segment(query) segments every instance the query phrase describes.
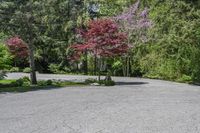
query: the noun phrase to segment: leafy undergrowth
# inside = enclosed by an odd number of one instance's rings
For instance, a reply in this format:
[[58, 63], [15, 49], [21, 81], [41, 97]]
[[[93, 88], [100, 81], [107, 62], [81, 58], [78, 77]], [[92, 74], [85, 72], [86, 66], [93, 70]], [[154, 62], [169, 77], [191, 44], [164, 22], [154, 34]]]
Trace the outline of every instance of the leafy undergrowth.
[[0, 93], [9, 92], [24, 92], [40, 90], [56, 89], [58, 88], [70, 86], [84, 86], [88, 84], [80, 82], [63, 81], [53, 80], [49, 80], [45, 81], [45, 80], [38, 81], [38, 84], [36, 85], [31, 85], [28, 77], [24, 77], [17, 80], [0, 80]]
[[192, 77], [186, 75], [182, 75], [182, 77], [177, 79], [175, 78], [165, 78], [161, 76], [157, 75], [145, 75], [142, 77], [152, 79], [156, 79], [170, 81], [181, 83], [195, 84], [195, 82], [193, 82]]

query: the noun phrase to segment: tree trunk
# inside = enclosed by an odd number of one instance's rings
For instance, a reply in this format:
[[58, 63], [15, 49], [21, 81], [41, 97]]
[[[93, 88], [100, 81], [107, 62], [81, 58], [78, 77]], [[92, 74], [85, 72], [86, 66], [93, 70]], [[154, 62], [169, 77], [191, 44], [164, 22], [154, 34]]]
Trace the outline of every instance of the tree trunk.
[[96, 75], [97, 69], [97, 56], [95, 54], [94, 59], [94, 75]]
[[84, 69], [84, 74], [87, 75], [88, 75], [88, 61], [87, 50], [84, 54], [85, 57], [83, 61]]
[[30, 73], [31, 83], [32, 85], [36, 85], [37, 83], [36, 73], [35, 68], [34, 52], [34, 49], [32, 44], [29, 44], [29, 59], [31, 72]]
[[98, 81], [102, 80], [101, 79], [101, 73], [99, 69], [98, 71]]
[[127, 56], [127, 72], [126, 76], [129, 77], [130, 77], [130, 58], [131, 57]]
[[129, 59], [130, 57], [129, 62], [129, 68], [130, 78], [132, 74], [132, 58], [133, 58], [131, 54], [130, 56]]
[[[128, 52], [126, 60], [127, 61], [126, 64], [127, 65], [126, 72], [126, 76], [129, 77], [130, 75], [130, 57]], [[128, 44], [130, 44], [130, 31], [128, 31]]]
[[98, 64], [98, 81], [102, 80], [101, 79], [101, 58], [100, 58], [97, 60]]
[[126, 77], [126, 67], [127, 69], [126, 64], [126, 57], [123, 59], [122, 57], [122, 62], [125, 64], [122, 66], [123, 70], [123, 76]]

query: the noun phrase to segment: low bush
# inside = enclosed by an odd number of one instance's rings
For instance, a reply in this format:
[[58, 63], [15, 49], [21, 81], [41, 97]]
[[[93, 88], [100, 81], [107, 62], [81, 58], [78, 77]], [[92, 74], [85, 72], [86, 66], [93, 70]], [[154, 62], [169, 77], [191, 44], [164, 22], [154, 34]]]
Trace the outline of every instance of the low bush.
[[28, 67], [24, 69], [23, 72], [26, 73], [30, 73], [31, 71], [32, 70]]
[[50, 64], [49, 66], [49, 70], [53, 73], [60, 73], [60, 66], [56, 64]]
[[23, 82], [23, 86], [30, 86], [30, 81], [29, 77], [26, 76], [22, 78]]
[[53, 84], [52, 80], [46, 80], [48, 81], [42, 80], [40, 81], [38, 81], [38, 86], [49, 86]]
[[6, 45], [1, 43], [3, 42], [0, 40], [0, 70], [9, 69], [10, 69], [11, 66], [10, 66], [12, 63], [12, 57]]
[[13, 83], [16, 87], [21, 86], [23, 86], [24, 81], [23, 78], [19, 78], [21, 79], [15, 80], [17, 81]]
[[2, 80], [2, 82], [0, 82], [0, 87], [4, 88], [7, 87], [19, 87], [26, 86], [30, 86], [30, 81], [29, 77], [25, 77], [21, 78], [17, 80]]
[[101, 80], [97, 82], [101, 85], [110, 86], [114, 86], [115, 84], [115, 82], [111, 80]]
[[41, 86], [46, 86], [47, 85], [46, 81], [42, 80], [40, 81], [38, 81], [38, 85]]
[[19, 67], [13, 67], [8, 71], [13, 72], [20, 72], [20, 71]]
[[52, 85], [53, 84], [52, 80], [47, 80], [46, 83], [48, 85]]
[[92, 78], [89, 78], [85, 80], [86, 85], [87, 84], [96, 83], [99, 82], [97, 80]]
[[62, 65], [56, 64], [51, 64], [47, 67], [50, 69], [48, 69], [51, 73], [58, 74], [64, 74], [72, 72], [71, 71], [71, 69], [70, 68], [65, 66], [65, 67], [60, 66]]
[[185, 82], [188, 83], [192, 82], [192, 77], [187, 75], [184, 75], [176, 81], [180, 82], [184, 82], [183, 83]]
[[115, 82], [111, 80], [109, 81], [104, 81], [104, 85], [107, 86], [114, 86], [115, 84]]

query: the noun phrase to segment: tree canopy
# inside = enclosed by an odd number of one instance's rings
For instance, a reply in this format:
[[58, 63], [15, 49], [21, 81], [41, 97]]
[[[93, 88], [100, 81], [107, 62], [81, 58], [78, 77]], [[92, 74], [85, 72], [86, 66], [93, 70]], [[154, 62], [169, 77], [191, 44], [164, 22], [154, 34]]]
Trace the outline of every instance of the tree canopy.
[[[96, 4], [99, 8], [96, 22], [93, 28], [97, 29], [105, 23], [100, 20], [115, 19], [120, 31], [127, 34], [127, 43], [132, 47], [129, 51], [129, 55], [126, 59], [117, 57], [111, 59], [106, 61], [102, 61], [106, 69], [111, 68], [120, 76], [125, 75], [124, 70], [131, 76], [141, 76], [145, 77], [181, 81], [200, 81], [200, 62], [199, 58], [200, 48], [200, 4], [199, 0], [113, 0], [84, 0], [80, 1], [70, 0], [42, 0], [38, 1], [34, 0], [2, 0], [0, 4], [0, 25], [1, 37], [5, 40], [17, 36], [25, 42], [29, 49], [30, 63], [32, 67], [33, 71], [46, 72], [44, 73], [55, 72], [65, 73], [72, 72], [83, 72], [87, 69], [89, 73], [94, 74], [95, 64], [95, 57], [85, 51], [79, 62], [70, 61], [72, 44], [79, 44], [81, 49], [85, 48], [90, 49], [87, 44], [96, 36], [81, 37], [77, 32], [77, 28], [89, 33], [91, 24], [91, 16], [89, 13], [89, 5]], [[107, 46], [109, 46], [116, 41], [111, 32], [109, 35], [110, 40], [104, 41]], [[101, 30], [107, 33], [106, 29]], [[103, 52], [109, 52], [105, 50]]]

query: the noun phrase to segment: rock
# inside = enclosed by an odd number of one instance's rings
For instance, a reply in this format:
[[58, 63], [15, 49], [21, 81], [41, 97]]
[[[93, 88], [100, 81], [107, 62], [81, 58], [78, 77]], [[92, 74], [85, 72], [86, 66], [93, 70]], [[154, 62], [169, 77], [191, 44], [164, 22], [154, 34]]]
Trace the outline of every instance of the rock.
[[100, 86], [100, 84], [98, 83], [93, 83], [89, 85], [93, 86]]

